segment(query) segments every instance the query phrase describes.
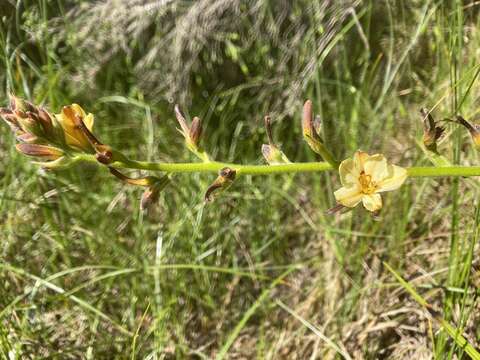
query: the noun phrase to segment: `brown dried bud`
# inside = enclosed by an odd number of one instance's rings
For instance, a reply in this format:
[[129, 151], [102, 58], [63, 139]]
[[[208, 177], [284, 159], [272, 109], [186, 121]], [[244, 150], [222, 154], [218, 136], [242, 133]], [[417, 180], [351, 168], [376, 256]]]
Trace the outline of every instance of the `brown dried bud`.
[[457, 122], [466, 128], [469, 132], [473, 141], [474, 145], [477, 150], [480, 150], [480, 125], [472, 124], [460, 116], [456, 117]]
[[430, 112], [425, 108], [421, 108], [420, 112], [423, 118], [423, 142], [425, 147], [429, 150], [436, 153], [437, 151], [437, 140], [443, 135], [445, 128], [437, 126], [436, 122]]
[[157, 202], [160, 192], [169, 184], [170, 180], [167, 174], [161, 178], [157, 178], [157, 180], [143, 192], [140, 203], [140, 208], [143, 212], [150, 207], [153, 203]]
[[236, 177], [236, 170], [226, 167], [219, 171], [219, 175], [216, 179], [208, 188], [205, 194], [205, 202], [209, 202], [213, 201], [213, 193], [218, 193], [222, 192], [230, 187], [233, 183]]

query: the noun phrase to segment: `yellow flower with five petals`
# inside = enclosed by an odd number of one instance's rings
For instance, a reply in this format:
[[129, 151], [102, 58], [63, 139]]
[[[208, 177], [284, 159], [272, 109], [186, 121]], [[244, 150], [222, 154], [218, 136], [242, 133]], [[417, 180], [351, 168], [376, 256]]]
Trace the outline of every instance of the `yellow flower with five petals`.
[[338, 203], [346, 207], [352, 208], [362, 202], [365, 208], [372, 212], [378, 211], [382, 206], [382, 199], [380, 193], [395, 190], [399, 188], [407, 178], [407, 171], [403, 168], [392, 164], [388, 164], [386, 158], [381, 154], [370, 155], [362, 151], [356, 151], [352, 159], [347, 159], [342, 162], [339, 167], [340, 179], [343, 186], [334, 193], [336, 199]]

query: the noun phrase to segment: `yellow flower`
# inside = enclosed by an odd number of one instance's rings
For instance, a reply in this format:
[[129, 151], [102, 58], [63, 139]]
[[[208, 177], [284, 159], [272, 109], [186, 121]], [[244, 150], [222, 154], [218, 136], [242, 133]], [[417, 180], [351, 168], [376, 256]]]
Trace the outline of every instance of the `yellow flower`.
[[85, 151], [94, 151], [87, 137], [77, 124], [76, 117], [82, 120], [85, 125], [90, 132], [92, 131], [94, 121], [94, 117], [92, 113], [86, 114], [85, 111], [77, 104], [72, 104], [72, 105], [63, 107], [61, 114], [57, 114], [56, 118], [63, 129], [65, 137], [65, 141], [68, 146]]
[[382, 207], [382, 199], [379, 193], [394, 190], [399, 188], [407, 178], [407, 172], [404, 168], [394, 165], [388, 164], [386, 158], [380, 154], [370, 155], [361, 151], [357, 151], [354, 155], [353, 159], [347, 159], [342, 162], [339, 167], [340, 179], [343, 187], [338, 190], [334, 193], [337, 202], [346, 207], [352, 208], [362, 202], [365, 208], [373, 213]]

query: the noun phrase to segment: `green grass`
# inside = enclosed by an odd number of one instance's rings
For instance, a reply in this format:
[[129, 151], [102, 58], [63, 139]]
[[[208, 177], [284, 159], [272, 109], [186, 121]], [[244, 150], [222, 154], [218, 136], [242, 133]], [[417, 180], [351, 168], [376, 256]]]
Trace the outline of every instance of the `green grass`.
[[[342, 215], [328, 216], [324, 212], [334, 205], [333, 191], [340, 186], [338, 176], [326, 173], [244, 176], [212, 204], [203, 203], [204, 192], [216, 176], [209, 174], [178, 174], [148, 214], [139, 212], [140, 189], [124, 186], [102, 168], [87, 164], [56, 172], [43, 172], [14, 150], [14, 140], [6, 126], [0, 126], [0, 357], [14, 359], [212, 359], [327, 359], [331, 358], [466, 359], [480, 347], [478, 246], [480, 187], [477, 178], [411, 178], [400, 190], [386, 194], [379, 220], [360, 208]], [[103, 14], [98, 3], [71, 8], [71, 2], [42, 0], [0, 7], [0, 106], [5, 106], [9, 90], [58, 112], [62, 105], [77, 102], [96, 115], [95, 133], [103, 140], [139, 160], [196, 161], [185, 149], [176, 128], [171, 100], [180, 102], [187, 116], [199, 115], [206, 123], [204, 145], [216, 160], [263, 165], [259, 147], [267, 140], [261, 121], [267, 112], [272, 115], [275, 136], [287, 156], [294, 161], [320, 161], [302, 141], [300, 122], [302, 102], [309, 97], [323, 120], [324, 137], [338, 160], [348, 157], [357, 149], [383, 153], [395, 163], [406, 166], [431, 165], [419, 145], [422, 133], [419, 108], [431, 107], [437, 120], [460, 114], [474, 121], [479, 115], [478, 49], [480, 45], [478, 4], [463, 2], [361, 1], [350, 8], [305, 0], [294, 2], [255, 0], [256, 8], [243, 2], [180, 1], [167, 10], [115, 7]], [[440, 152], [453, 163], [475, 166], [479, 159], [465, 130], [447, 122], [447, 138], [439, 144]], [[411, 295], [412, 291], [429, 304], [444, 322], [437, 322]], [[232, 8], [214, 10], [215, 3], [229, 4]], [[192, 27], [185, 37], [185, 23]]]

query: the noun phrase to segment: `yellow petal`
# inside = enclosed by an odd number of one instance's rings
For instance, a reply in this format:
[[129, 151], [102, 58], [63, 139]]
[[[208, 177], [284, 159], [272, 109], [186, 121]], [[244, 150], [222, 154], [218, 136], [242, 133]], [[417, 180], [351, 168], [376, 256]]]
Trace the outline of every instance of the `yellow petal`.
[[352, 186], [350, 187], [343, 187], [335, 191], [334, 195], [338, 203], [351, 208], [356, 206], [362, 199], [363, 194], [359, 190], [358, 186]]
[[88, 130], [91, 132], [93, 131], [94, 119], [94, 118], [93, 114], [90, 113], [84, 117], [83, 120], [84, 123]]
[[382, 206], [382, 199], [380, 195], [381, 194], [372, 194], [370, 195], [363, 195], [362, 200], [364, 207], [368, 210], [372, 212], [378, 211]]
[[94, 118], [93, 114], [89, 113], [87, 114], [80, 105], [76, 104], [72, 104], [71, 106], [74, 110], [75, 114], [81, 117], [88, 130], [92, 131], [93, 130]]
[[74, 104], [71, 105], [71, 107], [77, 115], [83, 118], [87, 115], [86, 114], [82, 107], [79, 105], [74, 103]]
[[[88, 140], [83, 132], [76, 126], [74, 117], [77, 115], [81, 117], [85, 122], [85, 113], [81, 107], [75, 103], [70, 106], [63, 107], [61, 114], [55, 115], [58, 121], [63, 129], [67, 145], [83, 150], [87, 151], [91, 150], [91, 146]], [[89, 119], [89, 125], [92, 126], [93, 124], [93, 114], [91, 119]]]
[[382, 192], [395, 190], [399, 188], [403, 184], [407, 177], [407, 172], [404, 168], [394, 165], [388, 165], [388, 176], [378, 183], [378, 188], [377, 192]]
[[352, 159], [347, 159], [342, 161], [339, 167], [340, 180], [342, 185], [347, 187], [357, 185], [360, 174], [360, 170]]
[[371, 176], [371, 180], [377, 183], [381, 181], [388, 176], [387, 160], [383, 155], [379, 154], [374, 155], [370, 156], [364, 161], [364, 170], [366, 174]]
[[354, 162], [356, 167], [358, 168], [360, 172], [363, 171], [364, 171], [364, 164], [365, 162], [369, 157], [368, 153], [359, 150], [355, 152], [353, 159]]

